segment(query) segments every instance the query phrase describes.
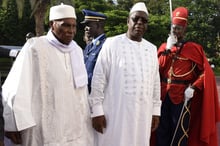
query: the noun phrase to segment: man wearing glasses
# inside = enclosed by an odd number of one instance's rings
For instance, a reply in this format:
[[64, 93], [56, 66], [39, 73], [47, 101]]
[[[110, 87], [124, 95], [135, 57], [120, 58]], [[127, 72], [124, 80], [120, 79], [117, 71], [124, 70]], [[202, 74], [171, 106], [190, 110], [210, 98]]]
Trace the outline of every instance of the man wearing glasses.
[[130, 11], [127, 21], [128, 29], [126, 33], [113, 37], [107, 38], [98, 57], [94, 71], [92, 80], [91, 93], [89, 97], [89, 100], [92, 112], [91, 114], [92, 118], [93, 126], [97, 133], [97, 137], [96, 138], [98, 146], [149, 146], [149, 142], [151, 130], [155, 130], [159, 122], [160, 108], [161, 104], [160, 97], [160, 85], [157, 52], [156, 46], [142, 38], [147, 29], [148, 21], [148, 12], [144, 2], [139, 2], [134, 5]]

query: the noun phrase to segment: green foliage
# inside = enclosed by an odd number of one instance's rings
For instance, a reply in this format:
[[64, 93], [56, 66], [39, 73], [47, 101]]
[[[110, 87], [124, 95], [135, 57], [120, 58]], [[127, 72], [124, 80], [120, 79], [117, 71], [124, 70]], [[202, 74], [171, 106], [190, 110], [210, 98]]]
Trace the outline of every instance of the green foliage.
[[[213, 64], [216, 66], [213, 68], [214, 73], [216, 76], [220, 76], [220, 65]], [[219, 59], [219, 61], [220, 61], [220, 60]]]
[[113, 10], [106, 12], [106, 14], [108, 18], [106, 24], [105, 31], [106, 29], [106, 35], [109, 36], [113, 36], [118, 34], [125, 33], [127, 30], [127, 21], [128, 11], [120, 10]]
[[25, 6], [25, 11], [23, 11], [24, 17], [23, 17], [20, 19], [19, 19], [17, 11], [17, 6], [15, 0], [10, 0], [6, 8], [0, 7], [0, 35], [1, 33], [0, 40], [0, 44], [3, 45], [23, 45], [25, 41], [25, 37], [26, 33], [27, 33], [34, 30], [34, 23], [33, 19], [30, 18], [30, 6], [26, 5]]
[[118, 6], [117, 7], [118, 9], [127, 10], [129, 11], [133, 3], [131, 0], [118, 0]]
[[[43, 0], [41, 1], [49, 3], [52, 5], [58, 4], [62, 2], [73, 5], [75, 8], [77, 16], [78, 30], [75, 40], [83, 47], [86, 45], [83, 41], [83, 36], [84, 28], [79, 24], [84, 18], [82, 13], [82, 9], [88, 9], [104, 13], [106, 14], [108, 18], [106, 22], [105, 30], [108, 37], [127, 32], [127, 19], [128, 13], [130, 9], [135, 2], [141, 1], [145, 2], [148, 8], [149, 14], [149, 22], [148, 29], [144, 37], [148, 40], [155, 44], [159, 47], [161, 43], [166, 41], [168, 34], [170, 30], [170, 19], [169, 0], [117, 0], [118, 4], [116, 5], [112, 2], [115, 0], [97, 0], [93, 1], [89, 0]], [[208, 58], [214, 58], [213, 61], [215, 65], [220, 66], [220, 36], [220, 2], [215, 0], [172, 0], [173, 8], [174, 10], [177, 7], [182, 6], [187, 7], [189, 11], [188, 26], [187, 28], [186, 39], [196, 42], [202, 45], [206, 53]], [[23, 16], [20, 20], [18, 16], [17, 9], [16, 0], [2, 0], [4, 1], [8, 1], [8, 7], [6, 8], [0, 7], [0, 44], [18, 45], [22, 45], [25, 41], [25, 34], [30, 31], [34, 32], [35, 23], [31, 16], [32, 12], [31, 7], [27, 2], [31, 1], [33, 5], [37, 0], [25, 0], [25, 7], [23, 10]], [[48, 25], [48, 11], [45, 18], [45, 25]], [[45, 34], [48, 30], [46, 26]]]
[[152, 42], [157, 46], [159, 47], [162, 42], [165, 42], [168, 36], [170, 29], [170, 20], [166, 18], [169, 16], [163, 15], [151, 15], [149, 19], [150, 20], [149, 23], [147, 32], [145, 36], [146, 39]]
[[[13, 0], [8, 3], [12, 4], [7, 6], [9, 7], [5, 8], [1, 7], [0, 12], [1, 15], [0, 20], [0, 28], [1, 38], [0, 43], [3, 44], [6, 40], [6, 43], [8, 39], [9, 40], [13, 42], [16, 41], [14, 36], [15, 31], [17, 27], [16, 23], [17, 25], [18, 23], [18, 19], [15, 18], [19, 17], [17, 15], [17, 11], [16, 6], [17, 5], [13, 5], [13, 3], [15, 4], [15, 0], [14, 2]], [[10, 18], [14, 18], [14, 19], [10, 19]], [[11, 13], [8, 13], [9, 12]], [[9, 26], [11, 27], [8, 27]]]

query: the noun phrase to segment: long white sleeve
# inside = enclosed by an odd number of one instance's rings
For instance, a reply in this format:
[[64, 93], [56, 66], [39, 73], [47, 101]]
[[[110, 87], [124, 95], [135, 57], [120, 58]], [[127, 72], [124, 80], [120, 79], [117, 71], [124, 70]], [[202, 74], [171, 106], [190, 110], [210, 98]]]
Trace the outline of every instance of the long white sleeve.
[[89, 97], [89, 101], [92, 112], [91, 116], [94, 117], [102, 115], [104, 115], [103, 106], [102, 106], [104, 98], [105, 98], [104, 91], [106, 87], [108, 81], [109, 69], [109, 56], [107, 51], [108, 51], [109, 40], [107, 39], [103, 45], [102, 49], [99, 54], [94, 70], [91, 87], [92, 87], [91, 93]]
[[[17, 122], [20, 121], [27, 121], [25, 128], [26, 126], [26, 128], [34, 126], [35, 124], [34, 120], [30, 112], [31, 112], [30, 107], [31, 104], [25, 104], [27, 106], [22, 106], [24, 102], [25, 103], [30, 102], [32, 84], [29, 82], [33, 81], [31, 80], [31, 76], [32, 74], [30, 73], [32, 65], [31, 64], [31, 56], [27, 50], [30, 44], [26, 43], [19, 54], [14, 63], [2, 87], [3, 102], [4, 110], [3, 114], [5, 121], [5, 130], [8, 131], [12, 131], [23, 130], [18, 127]], [[28, 115], [25, 116], [29, 116], [28, 120], [23, 119], [23, 117], [21, 116], [16, 117], [15, 111], [16, 113], [17, 109], [16, 110], [13, 108], [18, 108], [20, 111], [21, 109], [27, 112], [23, 113]], [[23, 93], [27, 93], [26, 94], [25, 96]], [[19, 98], [18, 96], [22, 97], [23, 98]], [[23, 94], [22, 96], [19, 95]]]

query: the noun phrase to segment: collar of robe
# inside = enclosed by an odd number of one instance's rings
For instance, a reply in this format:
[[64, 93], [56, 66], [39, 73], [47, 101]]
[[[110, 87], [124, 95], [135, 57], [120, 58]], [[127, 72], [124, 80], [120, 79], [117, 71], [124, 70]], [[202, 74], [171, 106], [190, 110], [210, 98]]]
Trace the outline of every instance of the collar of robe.
[[83, 60], [82, 56], [82, 52], [80, 47], [75, 43], [77, 42], [71, 41], [69, 45], [61, 44], [63, 43], [59, 42], [53, 34], [51, 30], [50, 29], [46, 36], [47, 39], [51, 45], [52, 45], [60, 51], [64, 53], [70, 53], [71, 63], [73, 78], [74, 86], [75, 84], [76, 88], [82, 87], [86, 85], [87, 85], [88, 82], [86, 69], [85, 69]]

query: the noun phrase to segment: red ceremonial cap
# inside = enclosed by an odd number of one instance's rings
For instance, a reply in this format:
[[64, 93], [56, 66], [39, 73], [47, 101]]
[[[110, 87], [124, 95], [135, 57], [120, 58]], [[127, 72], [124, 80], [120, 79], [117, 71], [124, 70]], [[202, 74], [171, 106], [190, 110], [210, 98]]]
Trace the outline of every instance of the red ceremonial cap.
[[172, 24], [179, 25], [183, 26], [183, 27], [187, 26], [188, 11], [187, 8], [183, 7], [179, 7], [175, 9], [172, 14]]

